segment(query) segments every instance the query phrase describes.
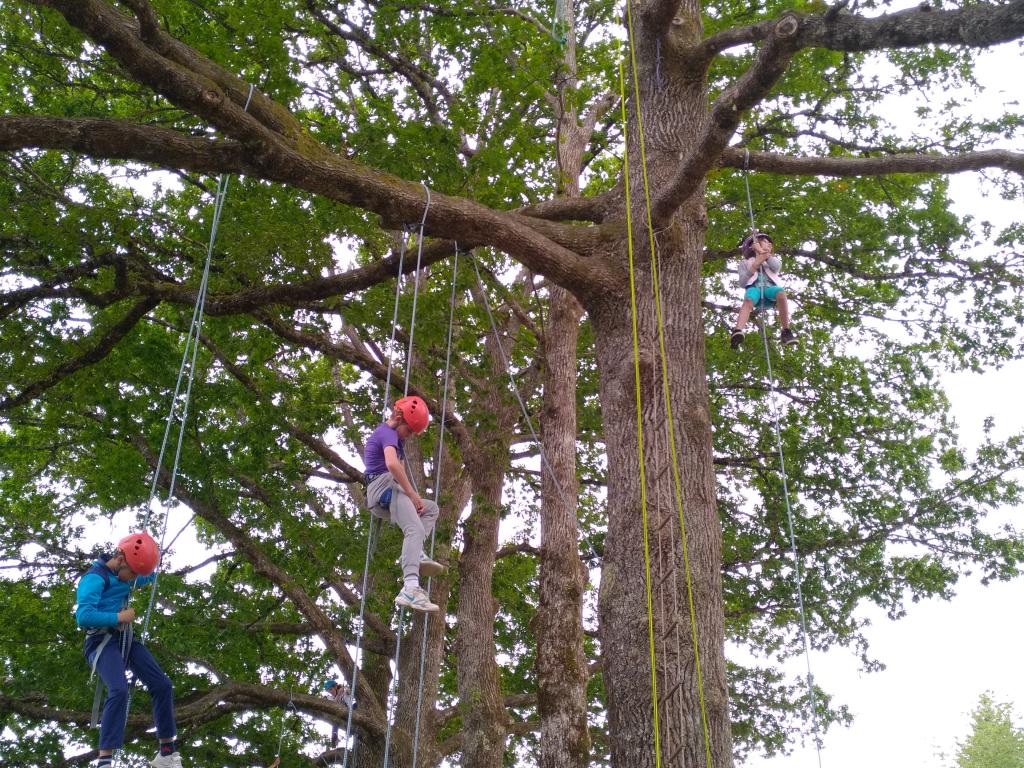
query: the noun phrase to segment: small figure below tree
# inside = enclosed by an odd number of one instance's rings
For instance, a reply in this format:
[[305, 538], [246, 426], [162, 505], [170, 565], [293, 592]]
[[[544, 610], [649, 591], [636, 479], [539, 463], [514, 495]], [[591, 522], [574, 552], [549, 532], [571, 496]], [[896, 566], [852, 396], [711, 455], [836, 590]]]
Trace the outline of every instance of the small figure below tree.
[[738, 284], [745, 289], [744, 296], [735, 327], [731, 331], [730, 344], [733, 349], [739, 349], [744, 339], [744, 330], [754, 308], [763, 309], [774, 305], [778, 311], [781, 330], [780, 342], [784, 345], [792, 345], [798, 341], [791, 328], [788, 301], [784, 286], [780, 283], [781, 259], [773, 253], [773, 242], [770, 236], [762, 232], [754, 232], [741, 242], [742, 258], [738, 266]]
[[172, 683], [145, 646], [133, 637], [132, 625], [137, 613], [126, 604], [132, 588], [153, 582], [159, 558], [159, 546], [146, 531], [127, 535], [119, 541], [115, 555], [105, 560], [98, 558], [78, 582], [76, 620], [79, 627], [86, 629], [85, 656], [93, 671], [99, 675], [108, 691], [101, 719], [97, 768], [111, 768], [114, 751], [123, 746], [129, 693], [126, 675], [127, 668], [145, 685], [151, 697], [159, 751], [151, 762], [152, 768], [178, 768], [182, 765], [177, 745]]
[[440, 607], [431, 602], [419, 582], [420, 575], [431, 576], [443, 573], [447, 568], [425, 556], [423, 545], [427, 535], [433, 529], [439, 510], [435, 501], [422, 499], [413, 486], [403, 466], [404, 452], [403, 443], [410, 435], [424, 432], [429, 422], [429, 412], [425, 401], [416, 396], [408, 396], [397, 400], [391, 417], [374, 430], [364, 448], [365, 481], [367, 503], [372, 513], [401, 527], [404, 537], [401, 557], [404, 585], [394, 601], [397, 606], [435, 613]]

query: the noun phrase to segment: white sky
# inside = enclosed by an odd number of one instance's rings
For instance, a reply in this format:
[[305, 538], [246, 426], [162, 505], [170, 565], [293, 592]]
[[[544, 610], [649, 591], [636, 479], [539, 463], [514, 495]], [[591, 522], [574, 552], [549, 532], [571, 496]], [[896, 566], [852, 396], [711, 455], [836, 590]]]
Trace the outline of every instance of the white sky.
[[[952, 601], [932, 600], [910, 606], [906, 617], [893, 623], [880, 611], [862, 613], [874, 621], [865, 633], [870, 643], [870, 656], [888, 665], [882, 672], [863, 673], [855, 656], [847, 650], [811, 655], [814, 680], [833, 695], [835, 702], [848, 705], [856, 720], [850, 728], [835, 727], [823, 738], [822, 768], [861, 768], [871, 765], [947, 768], [953, 764], [957, 740], [965, 737], [970, 730], [970, 714], [982, 692], [991, 691], [997, 700], [1014, 703], [1018, 722], [1024, 712], [1024, 669], [1021, 638], [1024, 579], [982, 587], [976, 578], [963, 579]], [[944, 376], [944, 382], [965, 448], [973, 450], [981, 440], [983, 419], [992, 415], [996, 421], [993, 438], [1003, 438], [1024, 430], [1024, 410], [1017, 401], [1024, 378], [1024, 361], [1018, 361], [1000, 370]], [[1000, 115], [1007, 100], [1024, 95], [1019, 83], [1020, 45], [1013, 44], [982, 57], [975, 72], [987, 91], [971, 101], [976, 114]], [[1021, 201], [979, 195], [980, 182], [976, 173], [952, 176], [951, 188], [957, 214], [971, 213], [979, 221], [988, 220], [999, 226], [1022, 221]], [[745, 764], [751, 768], [816, 768], [818, 761], [812, 743], [790, 755], [771, 759], [752, 757]], [[1003, 509], [999, 519], [1024, 529], [1024, 509]], [[802, 675], [805, 668], [802, 656], [790, 665], [793, 675]], [[913, 108], [912, 104], [892, 105], [894, 110]]]
[[[1024, 665], [1020, 664], [1024, 583], [1020, 580], [983, 587], [973, 578], [964, 581], [951, 601], [931, 600], [910, 606], [907, 617], [893, 623], [880, 611], [862, 613], [874, 620], [867, 632], [871, 656], [884, 662], [888, 669], [873, 673], [860, 672], [857, 658], [847, 650], [812, 655], [812, 667], [816, 682], [833, 695], [835, 701], [847, 704], [856, 719], [850, 728], [835, 727], [823, 739], [822, 765], [826, 768], [862, 768], [866, 765], [912, 766], [916, 768], [944, 768], [951, 765], [957, 741], [969, 732], [970, 714], [982, 692], [992, 690], [997, 700], [1017, 703], [1017, 715], [1024, 706]], [[947, 390], [969, 446], [973, 447], [985, 416], [996, 415], [999, 436], [1024, 429], [1024, 410], [1010, 406], [1009, 391], [1019, 391], [1024, 361], [995, 372], [947, 376]], [[811, 744], [790, 756], [771, 759], [753, 757], [745, 763], [751, 768], [816, 768], [818, 759]], [[1005, 519], [1021, 524], [1021, 510], [1004, 510]], [[790, 666], [796, 675], [804, 672], [802, 657]]]

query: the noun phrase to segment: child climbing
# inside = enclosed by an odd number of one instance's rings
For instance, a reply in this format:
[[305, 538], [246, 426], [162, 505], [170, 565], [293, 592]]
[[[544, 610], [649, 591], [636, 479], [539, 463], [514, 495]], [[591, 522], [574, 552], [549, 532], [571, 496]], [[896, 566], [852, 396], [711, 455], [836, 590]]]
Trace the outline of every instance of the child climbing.
[[425, 430], [429, 422], [429, 413], [426, 403], [418, 396], [407, 396], [396, 401], [391, 417], [375, 429], [365, 444], [364, 459], [367, 503], [373, 514], [400, 526], [404, 535], [401, 558], [404, 586], [394, 600], [396, 605], [421, 611], [434, 612], [440, 608], [431, 602], [419, 582], [419, 577], [438, 575], [446, 570], [445, 566], [430, 559], [424, 554], [423, 543], [433, 527], [438, 515], [438, 507], [435, 502], [422, 499], [415, 490], [404, 469], [404, 440]]
[[333, 701], [350, 706], [354, 703], [352, 696], [348, 694], [348, 688], [345, 682], [334, 679], [327, 679], [323, 685], [323, 690]]
[[[330, 699], [338, 703], [355, 708], [355, 703], [353, 698], [348, 692], [348, 688], [345, 682], [337, 680], [332, 678], [325, 681], [322, 688], [323, 692], [327, 693]], [[331, 743], [332, 749], [337, 748], [338, 742], [339, 727], [336, 724], [332, 726], [332, 732]]]
[[730, 343], [733, 350], [738, 349], [744, 340], [744, 329], [755, 306], [762, 308], [774, 305], [778, 311], [781, 328], [780, 342], [784, 345], [792, 345], [798, 341], [791, 328], [787, 295], [780, 281], [781, 259], [773, 253], [773, 242], [770, 236], [762, 232], [754, 232], [741, 242], [742, 258], [738, 266], [738, 283], [745, 289], [744, 296], [735, 327], [731, 330]]
[[126, 604], [132, 588], [153, 582], [159, 558], [159, 546], [147, 532], [128, 534], [118, 542], [115, 554], [107, 559], [97, 559], [78, 582], [76, 620], [79, 627], [86, 629], [85, 656], [94, 673], [99, 675], [108, 692], [101, 720], [97, 768], [111, 768], [113, 752], [123, 745], [127, 715], [128, 693], [126, 668], [145, 685], [151, 697], [159, 751], [150, 764], [154, 768], [182, 768], [177, 745], [172, 683], [145, 646], [133, 638], [132, 623], [136, 617], [135, 610]]

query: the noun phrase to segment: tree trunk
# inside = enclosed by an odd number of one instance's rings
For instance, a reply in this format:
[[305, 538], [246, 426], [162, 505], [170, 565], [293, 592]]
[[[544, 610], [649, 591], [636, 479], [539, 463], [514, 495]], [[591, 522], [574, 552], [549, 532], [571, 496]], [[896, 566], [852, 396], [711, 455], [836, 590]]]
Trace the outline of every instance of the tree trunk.
[[496, 453], [493, 462], [480, 461], [480, 457], [473, 457], [469, 463], [475, 475], [473, 508], [464, 530], [465, 541], [459, 567], [460, 575], [457, 652], [458, 659], [457, 682], [463, 735], [461, 764], [466, 768], [501, 768], [508, 729], [508, 719], [501, 694], [494, 639], [494, 622], [498, 606], [491, 588], [497, 550], [504, 471]]
[[[624, 768], [654, 766], [657, 747], [661, 765], [677, 768], [703, 766], [726, 768], [732, 764], [724, 653], [723, 607], [721, 589], [721, 530], [716, 508], [702, 318], [701, 269], [706, 218], [702, 188], [683, 205], [670, 225], [657, 232], [656, 254], [664, 329], [665, 360], [661, 357], [652, 278], [652, 259], [644, 199], [644, 186], [636, 106], [631, 99], [627, 142], [633, 219], [647, 519], [646, 544], [641, 497], [633, 344], [629, 293], [606, 297], [588, 306], [595, 332], [608, 463], [608, 533], [603, 568], [599, 609], [613, 766]], [[700, 35], [699, 11], [689, 1], [680, 5], [670, 34], [663, 36], [635, 16], [635, 41], [649, 185], [654, 194], [676, 168], [679, 151], [697, 136], [707, 118], [707, 95], [704, 80], [687, 78], [674, 58], [675, 47]], [[681, 504], [677, 501], [663, 371], [673, 422]], [[628, 270], [627, 242], [613, 243], [617, 260]], [[688, 552], [693, 611], [691, 616], [683, 548]], [[701, 700], [706, 711], [709, 739], [705, 742]], [[652, 644], [655, 672], [652, 684]]]
[[[583, 309], [569, 291], [554, 285], [549, 288], [550, 313], [544, 335], [544, 406], [541, 416], [543, 447], [548, 466], [542, 468], [540, 603], [534, 626], [537, 650], [538, 710], [540, 721], [540, 768], [584, 768], [589, 764], [590, 743], [587, 715], [587, 665], [583, 645], [582, 602], [587, 576], [579, 558], [579, 536], [577, 516], [576, 439], [577, 432], [576, 401], [578, 327]], [[556, 74], [557, 102], [555, 108], [558, 127], [556, 153], [559, 193], [566, 197], [579, 197], [583, 151], [589, 142], [593, 123], [580, 125], [575, 106], [577, 99], [575, 12], [573, 0], [561, 0], [565, 38], [562, 66]]]
[[[402, 641], [402, 654], [399, 663], [399, 694], [395, 721], [407, 734], [414, 755], [404, 764], [419, 768], [436, 765], [440, 759], [436, 752], [436, 724], [434, 716], [442, 664], [445, 653], [446, 608], [451, 592], [450, 572], [445, 578], [440, 577], [431, 579], [431, 600], [441, 606], [441, 610], [434, 614], [413, 613]], [[446, 450], [442, 465], [443, 478], [452, 478], [444, 483], [449, 490], [438, 501], [441, 507], [436, 529], [434, 558], [444, 563], [450, 563], [452, 534], [459, 515], [469, 501], [470, 483], [462, 469], [461, 463], [457, 464]], [[416, 719], [417, 705], [421, 711], [418, 739], [416, 735]], [[423, 670], [422, 697], [420, 687], [421, 659]], [[423, 635], [425, 625], [427, 629], [426, 644]]]
[[[504, 382], [510, 355], [499, 350], [500, 338], [490, 334], [485, 346], [491, 365], [493, 386], [483, 399], [483, 417], [475, 432], [479, 436], [476, 452], [463, 458], [473, 485], [472, 509], [464, 527], [464, 543], [459, 563], [459, 602], [457, 618], [458, 632], [456, 644], [458, 663], [456, 678], [462, 727], [461, 765], [465, 768], [502, 768], [509, 722], [501, 690], [494, 638], [497, 603], [493, 595], [493, 576], [497, 555], [504, 483], [512, 434], [519, 417], [518, 408], [504, 395]], [[505, 325], [497, 321], [509, 338], [515, 338], [519, 320], [512, 316]]]
[[542, 414], [543, 442], [548, 466], [542, 469], [540, 604], [534, 625], [537, 645], [538, 707], [541, 724], [541, 768], [584, 768], [588, 764], [590, 745], [587, 718], [587, 665], [583, 647], [582, 603], [586, 574], [579, 557], [579, 537], [576, 510], [578, 486], [576, 476], [576, 348], [581, 307], [568, 292], [553, 286], [550, 295], [551, 310], [545, 334], [545, 364], [544, 409]]

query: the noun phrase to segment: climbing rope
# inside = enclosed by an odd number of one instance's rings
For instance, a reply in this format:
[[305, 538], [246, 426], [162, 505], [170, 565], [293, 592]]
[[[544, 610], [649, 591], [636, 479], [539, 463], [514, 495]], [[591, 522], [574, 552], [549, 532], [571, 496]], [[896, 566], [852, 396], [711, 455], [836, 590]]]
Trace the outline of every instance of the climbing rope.
[[[442, 404], [440, 416], [440, 426], [437, 450], [435, 454], [435, 469], [434, 498], [437, 502], [440, 498], [441, 470], [443, 453], [450, 378], [450, 367], [456, 298], [459, 249], [456, 241], [453, 260], [449, 318], [448, 322], [444, 376], [442, 390]], [[419, 675], [412, 755], [413, 759], [412, 768], [417, 767], [423, 695], [426, 652], [428, 643], [429, 627], [429, 616], [424, 616], [420, 654]], [[433, 560], [435, 546], [436, 525], [431, 529], [430, 547], [428, 557]], [[432, 585], [432, 576], [428, 576], [427, 591], [429, 595]]]
[[[414, 284], [409, 337], [407, 349], [403, 395], [407, 397], [413, 361], [415, 328], [421, 264], [425, 225], [431, 202], [430, 191], [426, 184], [422, 184], [426, 194], [426, 203], [419, 230], [416, 267], [414, 273]], [[391, 736], [394, 723], [394, 710], [397, 706], [397, 694], [393, 694], [397, 681], [401, 655], [401, 641], [404, 630], [405, 614], [405, 606], [399, 609], [396, 648], [394, 659], [395, 671], [391, 678], [385, 703], [387, 727], [386, 732], [383, 768], [388, 768], [390, 761], [390, 752]], [[413, 473], [408, 471], [408, 479], [417, 491]], [[408, 459], [405, 467], [409, 469]]]
[[543, 449], [543, 445], [534, 428], [533, 423], [519, 390], [512, 368], [501, 341], [492, 309], [481, 276], [477, 260], [471, 256], [471, 260], [474, 266], [476, 278], [499, 354], [500, 361], [505, 370], [510, 382], [511, 390], [515, 396], [533, 441], [538, 445], [542, 467], [547, 468], [550, 477], [563, 502], [568, 502], [565, 492], [552, 469]]
[[[773, 372], [770, 349], [768, 342], [766, 324], [759, 318], [758, 324], [764, 348], [767, 371], [767, 383], [770, 395], [769, 400], [781, 476], [786, 511], [790, 553], [794, 568], [794, 582], [797, 598], [803, 647], [806, 667], [806, 680], [811, 719], [818, 765], [822, 767], [820, 725], [812, 672], [810, 640], [802, 587], [802, 571], [799, 554], [796, 544], [794, 518], [791, 505], [777, 400], [777, 387]], [[743, 174], [752, 234], [757, 233], [748, 177], [749, 173], [749, 150], [745, 150]], [[762, 284], [759, 305], [764, 303], [764, 288]]]
[[[645, 561], [645, 582], [648, 623], [648, 630], [655, 751], [656, 768], [661, 768], [660, 730], [657, 683], [656, 653], [653, 622], [653, 598], [651, 584], [651, 562], [650, 553], [645, 455], [643, 438], [638, 319], [632, 228], [632, 207], [628, 155], [627, 114], [625, 84], [622, 60], [619, 66], [624, 145], [623, 166], [629, 272], [634, 369], [634, 375], [641, 511]], [[627, 2], [627, 15], [631, 4]]]
[[749, 149], [744, 148], [744, 156], [743, 177], [747, 199], [751, 234], [757, 232], [756, 227], [750, 187], [749, 182], [749, 158], [750, 156]]
[[[677, 449], [668, 378], [666, 349], [657, 253], [652, 217], [652, 208], [646, 154], [632, 12], [632, 2], [627, 1], [626, 10], [633, 91], [636, 113], [647, 226], [652, 270], [652, 289], [655, 307], [661, 364], [662, 386], [671, 459], [673, 482], [681, 534], [683, 560], [700, 708], [706, 760], [708, 768], [712, 766], [709, 728], [695, 613], [692, 573], [690, 562]], [[648, 518], [644, 509], [645, 562], [648, 584], [649, 630], [652, 661], [652, 695], [654, 699], [654, 720], [656, 759], [659, 766], [661, 761], [657, 701], [652, 599], [650, 592], [650, 564]], [[636, 371], [638, 434], [642, 431], [640, 420], [639, 344], [635, 297], [632, 301], [634, 332], [634, 352]], [[627, 199], [627, 229], [629, 233], [631, 292], [635, 291], [634, 264], [632, 253], [632, 220], [629, 200]], [[620, 88], [623, 105], [624, 133], [627, 119], [625, 105], [625, 90], [624, 79], [620, 64]], [[625, 188], [629, 190], [629, 178], [627, 169]], [[642, 504], [646, 504], [646, 492], [642, 491]], [[628, 142], [624, 155], [628, 157]]]
[[293, 699], [292, 690], [289, 686], [289, 697], [287, 705], [282, 711], [277, 748], [275, 757], [280, 758], [285, 731], [285, 724], [289, 712], [296, 711]]
[[[183, 442], [195, 376], [199, 344], [213, 252], [216, 241], [230, 178], [226, 172], [218, 177], [210, 235], [201, 278], [166, 423], [150, 487], [142, 529], [149, 530], [160, 475], [169, 441], [171, 429], [176, 420], [179, 399], [182, 403], [178, 435], [167, 493], [163, 504], [164, 512], [159, 549], [162, 560], [170, 515], [170, 506], [175, 490]], [[140, 643], [145, 643], [158, 590], [158, 583], [162, 567], [158, 561], [146, 611], [143, 619]], [[123, 631], [121, 637], [120, 651], [126, 663], [134, 635], [132, 631]], [[136, 680], [134, 676], [126, 698], [125, 711], [129, 713]], [[254, 86], [250, 85], [243, 111], [247, 112], [254, 93]], [[134, 589], [134, 580], [125, 599], [125, 605]], [[97, 680], [97, 691], [102, 683]], [[182, 394], [183, 382], [186, 388]]]
[[[349, 688], [353, 703], [355, 697], [365, 624], [364, 620], [368, 583], [369, 566], [374, 542], [374, 528], [382, 529], [382, 522], [369, 511], [370, 521], [361, 595], [356, 650], [353, 660], [351, 681]], [[427, 185], [423, 184], [426, 197], [425, 208], [419, 225], [417, 259], [413, 280], [413, 296], [409, 340], [407, 349], [404, 394], [408, 393], [412, 362], [414, 335], [425, 225], [431, 202], [431, 194]], [[397, 331], [399, 302], [401, 294], [403, 261], [408, 242], [408, 229], [406, 229], [401, 248], [400, 254], [390, 341], [393, 347]], [[349, 706], [346, 728], [342, 767], [348, 768], [352, 732], [353, 707]], [[386, 419], [390, 400], [390, 388], [393, 358], [389, 353], [383, 398], [383, 414]], [[388, 722], [386, 735], [384, 765], [387, 768], [392, 724], [390, 713], [391, 685], [385, 702], [386, 718]], [[404, 623], [404, 606], [399, 613], [398, 639], [395, 658], [396, 670], [400, 659], [401, 635]]]

